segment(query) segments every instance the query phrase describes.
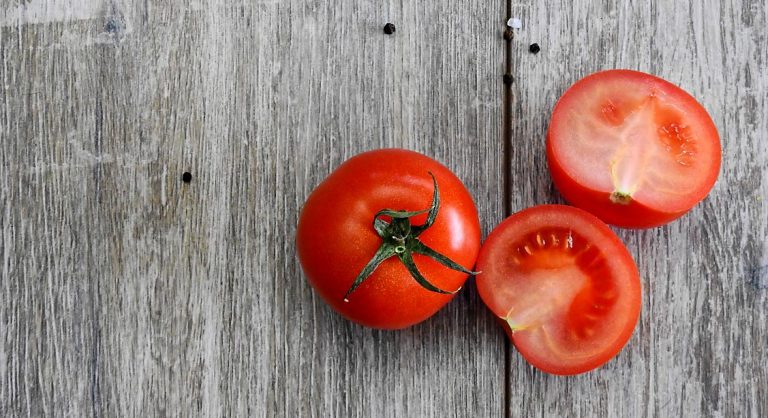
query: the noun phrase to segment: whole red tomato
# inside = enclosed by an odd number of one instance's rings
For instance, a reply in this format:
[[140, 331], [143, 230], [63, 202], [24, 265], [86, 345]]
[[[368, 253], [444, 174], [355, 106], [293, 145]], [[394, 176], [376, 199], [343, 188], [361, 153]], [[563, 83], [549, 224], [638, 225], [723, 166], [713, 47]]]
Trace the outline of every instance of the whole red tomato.
[[445, 305], [462, 286], [475, 262], [480, 246], [480, 229], [477, 211], [471, 196], [462, 183], [452, 172], [436, 161], [419, 153], [398, 149], [381, 149], [360, 154], [345, 162], [321, 183], [310, 195], [301, 211], [297, 231], [298, 256], [309, 283], [330, 306], [348, 319], [369, 327], [388, 329], [403, 328], [425, 320]]

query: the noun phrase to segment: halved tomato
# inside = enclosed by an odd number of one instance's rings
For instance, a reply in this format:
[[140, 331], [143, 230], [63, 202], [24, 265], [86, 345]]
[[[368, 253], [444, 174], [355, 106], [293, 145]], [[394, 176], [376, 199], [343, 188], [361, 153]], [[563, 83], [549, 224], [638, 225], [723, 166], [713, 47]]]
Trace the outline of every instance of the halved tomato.
[[553, 182], [567, 201], [592, 213], [607, 223], [623, 227], [646, 228], [664, 224], [685, 214], [707, 195], [714, 185], [720, 169], [721, 147], [717, 130], [706, 110], [690, 95], [678, 87], [660, 78], [640, 72], [627, 70], [610, 70], [593, 74], [577, 82], [564, 93], [554, 108], [547, 137], [547, 155]]
[[526, 209], [511, 216], [494, 229], [481, 249], [477, 264], [478, 275], [476, 281], [480, 296], [487, 306], [499, 317], [514, 345], [530, 364], [548, 373], [566, 375], [582, 373], [600, 366], [615, 356], [628, 341], [638, 321], [641, 303], [641, 289], [637, 267], [623, 243], [602, 221], [581, 209], [560, 205], [544, 205]]

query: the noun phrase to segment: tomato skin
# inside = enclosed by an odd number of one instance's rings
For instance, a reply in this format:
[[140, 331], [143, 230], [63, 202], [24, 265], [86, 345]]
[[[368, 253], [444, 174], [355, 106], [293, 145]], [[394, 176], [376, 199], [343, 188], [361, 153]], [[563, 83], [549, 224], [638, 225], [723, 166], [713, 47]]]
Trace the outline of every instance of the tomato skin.
[[[570, 203], [588, 211], [607, 223], [624, 228], [651, 228], [666, 224], [684, 215], [707, 196], [717, 180], [721, 163], [721, 145], [717, 128], [704, 107], [692, 96], [674, 84], [652, 75], [632, 70], [608, 70], [591, 74], [572, 85], [560, 98], [554, 108], [547, 135], [547, 159], [553, 182], [560, 193]], [[653, 204], [633, 198], [628, 202], [615, 202], [612, 198], [612, 191], [588, 186], [568, 165], [565, 156], [566, 143], [579, 136], [589, 136], [600, 137], [605, 131], [597, 131], [574, 133], [573, 116], [604, 123], [603, 127], [616, 122], [621, 129], [627, 127], [624, 123], [598, 113], [600, 101], [609, 98], [630, 102], [638, 96], [645, 97], [637, 91], [647, 92], [647, 96], [653, 98], [652, 102], [661, 104], [649, 112], [654, 116], [644, 121], [649, 133], [662, 128], [665, 123], [674, 122], [674, 126], [693, 130], [690, 160], [700, 162], [694, 167], [684, 168], [674, 173], [669, 170], [655, 170], [663, 177], [687, 177], [696, 179], [688, 188], [672, 189], [678, 196], [661, 199]], [[608, 172], [608, 168], [584, 162], [582, 166], [589, 167], [592, 178]], [[623, 118], [637, 111], [630, 106], [628, 110], [618, 103], [617, 108]], [[641, 138], [649, 144], [657, 144], [656, 135]], [[585, 161], [591, 161], [590, 151], [583, 149], [584, 155], [578, 155]], [[680, 134], [674, 139], [688, 143], [688, 134]], [[609, 110], [615, 110], [613, 101], [608, 100]], [[641, 159], [634, 156], [629, 159]]]
[[[454, 297], [429, 291], [420, 286], [396, 257], [385, 260], [344, 302], [344, 296], [356, 277], [373, 256], [382, 241], [371, 225], [375, 215], [381, 209], [417, 211], [429, 208], [434, 186], [429, 171], [434, 175], [439, 187], [441, 202], [436, 222], [420, 236], [422, 242], [468, 269], [473, 266], [480, 247], [480, 228], [477, 210], [471, 196], [459, 179], [443, 165], [432, 159], [416, 152], [399, 149], [382, 149], [362, 153], [347, 160], [326, 178], [309, 196], [300, 213], [296, 238], [298, 257], [310, 285], [332, 308], [345, 317], [364, 326], [385, 329], [400, 329], [416, 324], [430, 317]], [[423, 275], [439, 288], [452, 291], [461, 287], [467, 278], [466, 274], [446, 268], [428, 257], [413, 254], [416, 264]], [[412, 218], [414, 225], [424, 223], [426, 214]]]
[[[487, 238], [478, 257], [476, 269], [482, 272], [475, 278], [480, 297], [493, 313], [517, 349], [530, 364], [547, 373], [558, 375], [573, 375], [587, 372], [601, 366], [617, 355], [630, 339], [639, 319], [641, 304], [641, 290], [639, 272], [630, 254], [622, 242], [602, 221], [585, 211], [574, 207], [559, 205], [540, 205], [517, 212], [500, 223]], [[530, 311], [531, 300], [547, 302], [553, 299], [520, 290], [548, 288], [546, 281], [532, 281], [530, 277], [559, 277], [566, 280], [573, 280], [571, 270], [554, 268], [546, 263], [565, 255], [579, 259], [581, 253], [568, 253], [552, 241], [539, 248], [543, 252], [533, 270], [540, 270], [544, 275], [526, 276], [531, 266], [521, 267], [516, 258], [519, 242], [531, 243], [522, 238], [543, 231], [553, 231], [553, 228], [563, 228], [583, 237], [584, 249], [597, 250], [603, 266], [589, 270], [594, 277], [587, 283], [611, 283], [611, 285], [595, 292], [594, 300], [587, 298], [586, 306], [605, 304], [601, 298], [614, 294], [609, 310], [599, 313], [596, 324], [605, 328], [593, 337], [589, 336], [582, 339], [568, 339], [574, 332], [567, 324], [576, 323], [584, 314], [577, 309], [580, 296], [593, 285], [579, 288], [572, 299], [563, 299], [563, 314], [555, 314], [538, 322], [535, 315], [532, 327], [522, 327], [514, 332], [508, 322], [514, 313]], [[549, 287], [551, 295], [559, 296], [568, 292], [554, 280], [555, 286]], [[554, 332], [542, 338], [542, 329], [546, 326]], [[527, 282], [527, 287], [515, 286], [515, 282]], [[529, 257], [536, 261], [536, 248]], [[535, 310], [545, 312], [553, 312], [543, 307]], [[591, 316], [596, 312], [586, 311]]]

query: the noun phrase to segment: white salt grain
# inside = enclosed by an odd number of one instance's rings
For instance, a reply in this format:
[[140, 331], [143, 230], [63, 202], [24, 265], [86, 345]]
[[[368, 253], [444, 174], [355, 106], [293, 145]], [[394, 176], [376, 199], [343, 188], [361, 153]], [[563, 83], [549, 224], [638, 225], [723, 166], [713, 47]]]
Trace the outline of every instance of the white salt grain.
[[515, 18], [510, 18], [507, 23], [507, 26], [514, 29], [518, 29], [522, 28], [522, 22], [520, 18], [514, 17]]

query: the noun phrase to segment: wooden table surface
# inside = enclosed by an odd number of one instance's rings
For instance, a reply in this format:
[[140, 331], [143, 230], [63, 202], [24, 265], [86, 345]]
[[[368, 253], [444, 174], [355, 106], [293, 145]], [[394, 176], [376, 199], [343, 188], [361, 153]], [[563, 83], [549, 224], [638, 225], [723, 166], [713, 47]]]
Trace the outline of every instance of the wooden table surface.
[[[236, 416], [501, 417], [506, 416], [767, 417], [768, 405], [768, 7], [764, 0], [642, 1], [541, 0], [537, 1], [254, 0], [174, 2], [85, 0], [0, 0], [0, 377], [0, 416]], [[532, 205], [562, 201], [550, 182], [544, 152], [544, 135], [555, 99], [572, 83], [592, 71], [626, 67], [656, 74], [687, 89], [709, 110], [723, 138], [723, 167], [712, 194], [684, 218], [664, 227], [641, 231], [617, 230], [638, 263], [644, 289], [641, 321], [627, 347], [602, 369], [575, 377], [554, 377], [535, 370], [511, 347], [470, 283], [446, 308], [424, 323], [398, 333], [364, 329], [335, 315], [310, 288], [297, 262], [294, 240], [298, 211], [311, 190], [342, 161], [359, 152], [380, 147], [404, 147], [431, 155], [459, 174], [478, 202], [484, 235], [510, 213]], [[523, 22], [510, 43], [501, 37], [510, 15]], [[389, 37], [381, 29], [389, 21], [397, 31]], [[542, 46], [538, 55], [527, 52], [533, 41]], [[509, 86], [502, 81], [505, 71], [515, 77]], [[189, 184], [180, 180], [186, 170], [194, 177]]]

